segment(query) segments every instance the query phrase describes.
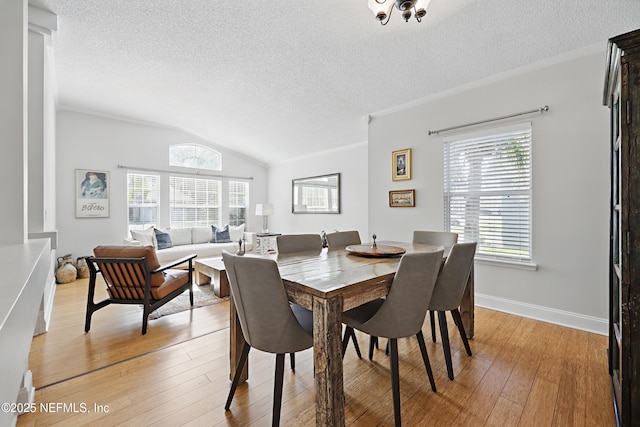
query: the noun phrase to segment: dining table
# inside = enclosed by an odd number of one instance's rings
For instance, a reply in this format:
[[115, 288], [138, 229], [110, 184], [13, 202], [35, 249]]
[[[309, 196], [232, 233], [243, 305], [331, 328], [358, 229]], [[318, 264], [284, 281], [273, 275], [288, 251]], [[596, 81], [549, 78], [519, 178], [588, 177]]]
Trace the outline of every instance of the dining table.
[[[287, 254], [247, 255], [275, 259], [290, 302], [313, 311], [313, 338], [316, 426], [345, 426], [345, 402], [343, 386], [342, 342], [342, 326], [341, 317], [343, 312], [388, 294], [402, 254], [437, 250], [436, 246], [412, 243], [389, 241], [381, 241], [376, 244], [398, 249], [390, 256], [379, 256], [347, 250], [352, 248], [328, 249], [305, 251]], [[233, 378], [245, 342], [234, 304], [230, 302], [230, 378]], [[472, 267], [460, 309], [467, 338], [472, 338], [474, 334], [474, 273]], [[240, 378], [242, 383], [249, 378], [248, 362]], [[443, 259], [444, 263], [450, 248], [445, 248]]]

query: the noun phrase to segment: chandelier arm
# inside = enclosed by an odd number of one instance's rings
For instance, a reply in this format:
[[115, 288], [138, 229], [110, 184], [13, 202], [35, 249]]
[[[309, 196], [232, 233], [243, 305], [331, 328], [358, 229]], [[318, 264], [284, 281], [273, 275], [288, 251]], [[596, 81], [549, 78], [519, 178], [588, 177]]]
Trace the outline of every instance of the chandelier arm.
[[414, 6], [414, 16], [419, 23], [423, 22], [421, 17], [418, 17], [417, 11], [415, 5]]
[[[393, 10], [394, 7], [392, 5], [392, 8], [390, 10], [387, 18], [385, 22], [380, 21], [382, 26], [387, 25], [391, 17]], [[383, 2], [384, 4], [384, 1]]]

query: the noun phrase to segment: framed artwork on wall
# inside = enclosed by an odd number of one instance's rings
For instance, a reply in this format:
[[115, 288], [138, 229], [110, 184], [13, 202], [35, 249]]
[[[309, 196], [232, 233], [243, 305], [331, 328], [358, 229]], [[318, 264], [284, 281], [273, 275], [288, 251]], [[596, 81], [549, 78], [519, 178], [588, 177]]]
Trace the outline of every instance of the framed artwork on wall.
[[75, 169], [75, 176], [76, 212], [76, 218], [104, 218], [109, 217], [109, 172], [83, 169]]
[[409, 190], [401, 190], [389, 191], [389, 207], [415, 207], [415, 189]]
[[411, 180], [411, 149], [410, 148], [406, 149], [393, 151], [392, 156], [392, 178], [394, 181], [403, 180]]

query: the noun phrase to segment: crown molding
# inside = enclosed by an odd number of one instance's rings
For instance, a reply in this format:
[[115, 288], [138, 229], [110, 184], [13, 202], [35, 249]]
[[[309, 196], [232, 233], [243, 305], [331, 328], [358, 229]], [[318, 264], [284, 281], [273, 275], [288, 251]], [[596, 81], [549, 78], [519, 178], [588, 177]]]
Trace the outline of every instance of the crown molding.
[[293, 158], [288, 158], [284, 160], [276, 162], [270, 163], [271, 166], [281, 165], [308, 159], [319, 156], [353, 149], [368, 146], [368, 141], [364, 141], [355, 143], [320, 151], [317, 151], [297, 157]]
[[598, 53], [606, 54], [606, 42], [592, 45], [538, 61], [521, 67], [504, 72], [499, 73], [474, 81], [440, 92], [403, 104], [374, 112], [369, 114], [369, 122], [377, 118], [427, 104], [435, 101], [465, 92], [470, 90], [506, 80], [535, 71], [571, 61]]
[[28, 8], [28, 12], [29, 30], [49, 36], [54, 32], [58, 30], [58, 19], [57, 15], [51, 12], [29, 5]]

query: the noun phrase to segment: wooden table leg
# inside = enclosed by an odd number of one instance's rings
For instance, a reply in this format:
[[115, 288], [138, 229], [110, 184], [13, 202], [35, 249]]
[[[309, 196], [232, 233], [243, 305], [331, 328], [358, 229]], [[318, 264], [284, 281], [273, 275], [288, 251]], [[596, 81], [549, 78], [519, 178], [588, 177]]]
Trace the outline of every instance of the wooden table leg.
[[230, 295], [229, 285], [228, 281], [228, 277], [226, 271], [214, 270], [213, 273], [213, 277], [212, 284], [214, 288], [214, 294], [219, 297], [225, 297]]
[[[230, 380], [233, 381], [242, 350], [244, 346], [245, 341], [233, 299], [234, 298], [230, 297], [230, 371]], [[239, 383], [245, 382], [248, 378], [248, 359]]]
[[195, 280], [197, 285], [202, 285], [210, 283], [210, 276], [207, 274], [197, 265], [195, 268], [194, 274]]
[[472, 265], [467, 284], [460, 306], [460, 311], [467, 338], [473, 338], [474, 334], [474, 306], [475, 302], [474, 293], [474, 266]]
[[343, 370], [341, 348], [342, 316], [342, 297], [330, 299], [314, 298], [313, 309], [315, 385], [316, 407], [316, 426], [326, 426], [341, 427], [345, 425], [343, 378]]

